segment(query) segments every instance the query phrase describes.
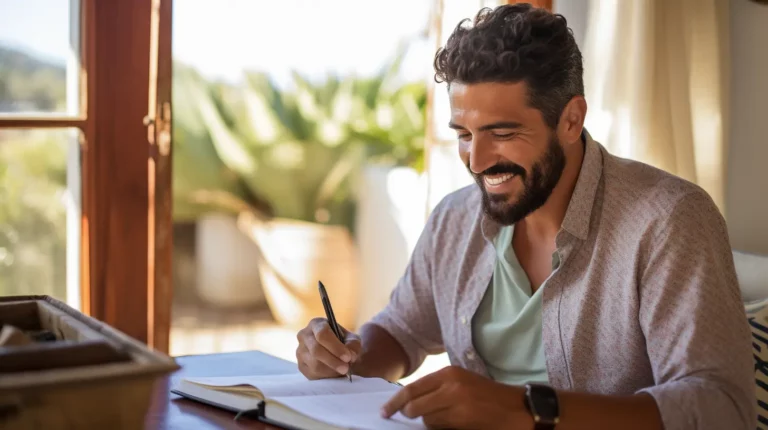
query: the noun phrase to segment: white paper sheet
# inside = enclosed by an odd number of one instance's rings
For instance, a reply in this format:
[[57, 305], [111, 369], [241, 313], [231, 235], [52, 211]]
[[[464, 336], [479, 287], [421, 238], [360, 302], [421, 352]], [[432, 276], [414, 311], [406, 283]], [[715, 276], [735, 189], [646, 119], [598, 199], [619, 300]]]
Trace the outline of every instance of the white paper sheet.
[[184, 378], [189, 382], [216, 387], [250, 386], [258, 389], [266, 397], [301, 396], [314, 396], [330, 394], [346, 394], [379, 392], [392, 393], [397, 391], [399, 387], [379, 378], [365, 378], [357, 376], [352, 376], [352, 382], [345, 378], [338, 378], [314, 380], [309, 380], [301, 374], [288, 374], [284, 375], [252, 376]]
[[415, 419], [410, 419], [399, 413], [389, 419], [385, 419], [380, 416], [380, 411], [383, 405], [393, 396], [393, 391], [385, 392], [327, 395], [311, 397], [299, 396], [273, 398], [272, 400], [320, 421], [344, 428], [363, 429], [401, 430], [422, 429], [426, 428], [421, 418]]

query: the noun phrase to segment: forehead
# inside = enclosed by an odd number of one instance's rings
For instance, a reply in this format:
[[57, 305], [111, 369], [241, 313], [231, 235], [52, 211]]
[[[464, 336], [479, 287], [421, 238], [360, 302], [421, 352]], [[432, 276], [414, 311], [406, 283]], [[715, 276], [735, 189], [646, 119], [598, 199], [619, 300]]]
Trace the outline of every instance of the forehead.
[[455, 82], [450, 85], [449, 92], [449, 97], [451, 108], [451, 121], [465, 126], [469, 126], [476, 121], [515, 120], [522, 122], [526, 120], [535, 120], [537, 111], [528, 105], [526, 84], [522, 82], [514, 83], [485, 83], [467, 84]]

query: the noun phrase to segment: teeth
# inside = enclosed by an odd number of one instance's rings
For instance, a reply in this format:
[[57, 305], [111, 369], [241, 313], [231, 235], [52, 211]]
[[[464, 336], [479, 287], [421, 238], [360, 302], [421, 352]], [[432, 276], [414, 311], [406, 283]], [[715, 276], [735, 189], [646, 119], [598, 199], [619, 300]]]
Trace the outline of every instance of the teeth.
[[514, 175], [512, 174], [506, 174], [504, 175], [499, 177], [493, 178], [489, 177], [485, 177], [485, 182], [489, 185], [496, 186], [494, 185], [499, 185], [514, 177]]

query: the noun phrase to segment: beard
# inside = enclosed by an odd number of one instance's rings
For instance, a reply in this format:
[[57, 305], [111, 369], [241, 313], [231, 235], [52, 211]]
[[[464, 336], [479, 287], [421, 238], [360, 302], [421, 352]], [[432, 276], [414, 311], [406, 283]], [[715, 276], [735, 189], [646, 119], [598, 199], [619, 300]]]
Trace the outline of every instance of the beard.
[[[509, 162], [495, 165], [479, 174], [473, 173], [467, 163], [467, 168], [480, 188], [482, 195], [482, 201], [484, 212], [494, 221], [503, 225], [512, 225], [518, 222], [545, 204], [559, 181], [566, 164], [565, 154], [554, 132], [550, 138], [546, 152], [534, 164], [529, 171], [514, 163]], [[507, 194], [489, 194], [485, 188], [483, 177], [487, 175], [498, 175], [501, 174], [513, 174], [518, 176], [523, 183], [523, 189], [519, 197], [514, 201], [510, 201], [511, 196]]]

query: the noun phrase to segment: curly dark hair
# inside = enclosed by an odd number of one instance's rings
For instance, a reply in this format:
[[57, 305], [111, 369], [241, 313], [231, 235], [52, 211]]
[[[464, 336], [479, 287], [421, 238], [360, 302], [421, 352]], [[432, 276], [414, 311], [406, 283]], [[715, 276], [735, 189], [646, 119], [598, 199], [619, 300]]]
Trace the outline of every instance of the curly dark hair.
[[476, 15], [473, 27], [464, 26], [469, 19], [462, 20], [456, 27], [444, 47], [438, 50], [434, 58], [435, 82], [460, 82], [466, 84], [489, 82], [514, 83], [523, 81], [527, 84], [529, 105], [541, 111], [547, 125], [554, 129], [566, 104], [575, 96], [584, 94], [582, 56], [565, 18], [559, 14], [553, 14], [543, 9], [534, 8], [529, 4], [514, 4], [482, 9]]

